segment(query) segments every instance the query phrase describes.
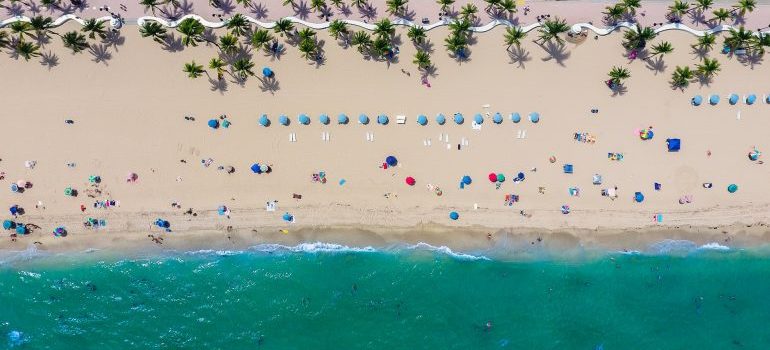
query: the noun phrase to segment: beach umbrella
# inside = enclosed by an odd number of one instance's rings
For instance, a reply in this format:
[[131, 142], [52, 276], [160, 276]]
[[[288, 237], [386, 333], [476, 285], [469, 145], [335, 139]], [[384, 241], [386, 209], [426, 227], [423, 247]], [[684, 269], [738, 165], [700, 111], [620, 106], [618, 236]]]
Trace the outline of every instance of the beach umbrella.
[[293, 221], [294, 218], [293, 217], [290, 213], [287, 212], [283, 214], [282, 219], [287, 222], [289, 222]]
[[347, 124], [349, 121], [349, 119], [347, 115], [343, 113], [341, 113], [340, 115], [339, 113], [337, 120], [338, 118], [338, 124]]
[[562, 214], [569, 214], [571, 210], [569, 205], [563, 205], [562, 204], [561, 209]]
[[273, 77], [274, 73], [269, 67], [263, 67], [262, 72], [263, 76], [268, 78]]
[[73, 192], [73, 189], [71, 187], [67, 187], [66, 189], [65, 187], [64, 194], [67, 196], [72, 196]]
[[227, 207], [223, 205], [222, 205], [218, 207], [217, 210], [218, 215], [224, 215], [227, 211]]
[[734, 193], [738, 190], [738, 186], [735, 184], [730, 184], [727, 188], [728, 192], [730, 193]]
[[284, 126], [288, 126], [290, 123], [290, 119], [285, 115], [281, 115], [279, 118], [279, 123]]
[[410, 177], [406, 177], [405, 182], [410, 186], [414, 186], [416, 182], [416, 181], [413, 177], [409, 176]]
[[747, 105], [751, 105], [755, 103], [756, 101], [756, 96], [755, 94], [752, 94], [748, 95], [745, 101], [745, 102]]
[[470, 176], [466, 175], [462, 177], [462, 183], [466, 185], [470, 185], [472, 182], [472, 180]]
[[703, 100], [701, 95], [695, 95], [691, 100], [691, 104], [695, 106], [699, 106], [701, 105]]
[[503, 119], [502, 115], [498, 112], [494, 114], [493, 118], [493, 122], [496, 124], [501, 124], [503, 120]]
[[521, 181], [525, 179], [525, 174], [523, 172], [519, 172], [517, 175], [517, 180], [518, 178], [520, 182]]
[[226, 165], [225, 170], [228, 174], [231, 174], [235, 172], [235, 168], [232, 166], [227, 166]]
[[265, 173], [268, 172], [269, 168], [270, 167], [266, 164], [260, 164], [259, 167], [259, 169], [261, 173]]
[[10, 188], [12, 192], [19, 192], [19, 188], [17, 184], [13, 183], [14, 184], [11, 184]]
[[330, 119], [328, 115], [326, 114], [322, 114], [319, 116], [319, 120], [322, 124], [327, 125], [330, 123]]
[[13, 221], [9, 220], [4, 220], [3, 223], [3, 229], [8, 230], [15, 228], [15, 224]]
[[66, 229], [62, 226], [58, 226], [60, 227], [56, 227], [53, 231], [53, 235], [57, 237], [65, 236], [67, 233]]
[[138, 179], [138, 174], [133, 172], [129, 172], [126, 177], [126, 180], [130, 182], [137, 181]]
[[309, 117], [305, 114], [300, 114], [298, 118], [299, 123], [303, 125], [309, 125], [311, 121]]
[[753, 161], [754, 161], [758, 160], [761, 154], [757, 149], [753, 149], [755, 150], [750, 151], [748, 155], [749, 159]]
[[644, 195], [640, 192], [635, 192], [634, 196], [634, 200], [639, 203], [643, 202], [644, 200]]
[[521, 121], [521, 117], [519, 113], [517, 112], [511, 114], [511, 120], [515, 123], [519, 123]]
[[259, 122], [259, 124], [264, 127], [266, 127], [270, 125], [270, 121], [265, 113], [260, 117]]
[[12, 216], [13, 215], [17, 215], [19, 213], [19, 209], [18, 205], [14, 205], [10, 207], [9, 210]]
[[503, 183], [506, 179], [505, 175], [502, 173], [498, 173], [497, 176], [497, 182]]
[[461, 113], [457, 113], [454, 115], [454, 119], [455, 123], [459, 125], [464, 123], [464, 118], [462, 114]]
[[767, 95], [765, 99], [765, 102], [769, 104], [770, 104], [770, 95]]
[[261, 173], [260, 166], [258, 163], [253, 163], [250, 168], [253, 173], [257, 173], [257, 174]]
[[378, 124], [385, 125], [387, 125], [389, 121], [389, 119], [386, 115], [382, 114], [378, 116], [377, 120]]
[[[155, 222], [154, 224], [157, 226], [161, 228], [168, 228], [170, 227], [170, 223], [168, 221], [158, 218]], [[89, 222], [93, 220], [95, 222], [96, 220], [89, 218]]]
[[387, 165], [391, 167], [396, 166], [398, 162], [396, 158], [396, 157], [392, 156], [387, 156], [385, 161]]
[[28, 232], [28, 231], [24, 225], [17, 225], [15, 228], [16, 233], [19, 234], [27, 234]]
[[446, 121], [446, 117], [442, 114], [438, 114], [436, 117], [436, 123], [440, 125], [444, 125]]
[[100, 176], [96, 175], [92, 175], [90, 176], [89, 177], [89, 182], [92, 183], [100, 183], [101, 181], [101, 180]]
[[497, 174], [493, 172], [491, 173], [489, 173], [488, 176], [489, 181], [495, 183], [493, 182], [497, 182]]
[[358, 119], [360, 124], [365, 125], [367, 125], [369, 122], [369, 118], [368, 116], [364, 114], [360, 114]]
[[477, 113], [474, 117], [474, 122], [477, 124], [483, 124], [483, 122], [484, 120], [482, 115]]
[[417, 119], [417, 123], [420, 125], [424, 126], [427, 124], [428, 120], [426, 116], [424, 115], [419, 115]]
[[720, 102], [720, 98], [719, 95], [715, 94], [712, 94], [709, 98], [709, 103], [712, 105], [716, 105]]
[[220, 125], [218, 120], [216, 119], [212, 119], [208, 121], [208, 126], [213, 129], [217, 129]]
[[738, 102], [739, 98], [740, 97], [736, 94], [731, 94], [729, 97], [729, 101], [728, 99], [729, 104], [734, 105]]
[[540, 117], [539, 113], [535, 112], [533, 112], [529, 114], [529, 118], [530, 122], [534, 123], [538, 123], [540, 119]]
[[26, 188], [28, 185], [28, 181], [24, 180], [18, 180], [16, 183], [16, 185], [20, 188]]
[[457, 212], [453, 211], [451, 213], [450, 211], [449, 218], [452, 220], [458, 220], [459, 218], [459, 214]]
[[224, 119], [222, 122], [222, 127], [225, 128], [230, 128], [228, 127], [232, 124], [228, 119]]

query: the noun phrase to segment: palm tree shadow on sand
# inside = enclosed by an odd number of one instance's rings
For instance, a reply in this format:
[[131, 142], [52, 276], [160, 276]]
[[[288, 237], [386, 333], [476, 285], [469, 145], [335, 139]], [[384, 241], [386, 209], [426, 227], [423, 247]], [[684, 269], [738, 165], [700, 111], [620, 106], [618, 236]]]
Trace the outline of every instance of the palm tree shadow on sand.
[[229, 85], [226, 79], [218, 79], [208, 78], [208, 80], [211, 86], [210, 85], [210, 90], [214, 92], [218, 92], [221, 94], [223, 94], [228, 91]]
[[261, 3], [258, 4], [252, 3], [249, 9], [254, 18], [259, 20], [267, 18], [268, 14], [268, 8], [264, 5]]
[[377, 8], [367, 4], [359, 9], [359, 13], [363, 18], [367, 20], [371, 20], [377, 18], [378, 13]]
[[235, 6], [232, 0], [218, 0], [218, 6], [217, 8], [221, 10], [224, 14], [228, 15], [234, 11], [236, 7]]
[[745, 66], [746, 66], [753, 70], [756, 65], [762, 65], [763, 55], [762, 53], [752, 51], [742, 56], [738, 57], [738, 61]]
[[57, 55], [51, 51], [49, 51], [49, 52], [41, 54], [41, 62], [40, 60], [41, 65], [45, 66], [50, 70], [55, 67], [59, 65], [59, 59]]
[[709, 51], [704, 48], [692, 47], [692, 49], [691, 54], [692, 54], [700, 61], [702, 61], [707, 56], [708, 52]]
[[563, 63], [571, 56], [571, 52], [566, 51], [566, 45], [562, 43], [555, 43], [550, 41], [541, 46], [548, 56], [541, 59], [544, 62], [553, 60], [554, 61], [561, 66], [567, 66]]
[[306, 1], [300, 1], [294, 9], [295, 16], [301, 19], [306, 20], [310, 14], [311, 10], [308, 5]]
[[280, 91], [280, 85], [278, 80], [274, 77], [260, 77], [262, 78], [257, 78], [260, 82], [260, 90], [263, 92], [268, 92], [271, 94], [275, 94], [279, 89]]
[[170, 33], [172, 34], [166, 36], [163, 40], [162, 45], [162, 49], [171, 52], [178, 52], [183, 50], [184, 46], [182, 42], [181, 37], [176, 37], [174, 33]]
[[92, 44], [89, 49], [89, 53], [93, 56], [92, 60], [96, 63], [103, 63], [108, 66], [108, 61], [112, 59], [112, 55], [109, 51], [108, 47], [104, 44]]
[[529, 52], [525, 48], [515, 46], [511, 48], [513, 49], [508, 51], [508, 55], [510, 60], [509, 64], [516, 64], [518, 68], [525, 69], [525, 63], [532, 60]]
[[655, 74], [656, 75], [665, 72], [667, 66], [665, 62], [662, 57], [659, 56], [654, 59], [646, 59], [645, 61], [645, 65], [648, 69], [652, 70]]
[[125, 42], [125, 37], [121, 35], [120, 31], [109, 31], [105, 34], [105, 38], [101, 41], [108, 46], [114, 48], [117, 53], [118, 51], [118, 47], [123, 45]]
[[627, 87], [623, 84], [617, 86], [616, 87], [611, 89], [612, 93], [611, 96], [613, 97], [620, 96], [624, 95], [628, 91]]

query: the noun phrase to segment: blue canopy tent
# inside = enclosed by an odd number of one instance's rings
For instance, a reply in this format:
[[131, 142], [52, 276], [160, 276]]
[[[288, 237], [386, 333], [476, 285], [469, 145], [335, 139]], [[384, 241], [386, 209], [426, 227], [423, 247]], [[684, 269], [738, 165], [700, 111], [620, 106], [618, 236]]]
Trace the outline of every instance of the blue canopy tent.
[[677, 152], [680, 150], [681, 144], [681, 140], [677, 138], [670, 138], [672, 139], [667, 139], [666, 142], [668, 149], [669, 152]]
[[254, 163], [250, 168], [253, 173], [260, 174], [263, 172], [262, 167], [263, 166], [258, 163]]
[[535, 112], [533, 112], [529, 114], [529, 118], [530, 122], [534, 123], [538, 123], [540, 119], [540, 117], [539, 113]]
[[457, 113], [454, 115], [454, 119], [455, 123], [459, 125], [464, 123], [464, 118], [462, 114], [461, 113]]
[[219, 128], [220, 124], [218, 120], [216, 119], [212, 119], [208, 121], [208, 126], [213, 129], [215, 129]]
[[321, 114], [319, 117], [320, 124], [321, 123], [325, 125], [327, 125], [330, 123], [330, 119], [328, 115], [326, 114]]
[[572, 174], [574, 171], [574, 166], [571, 164], [565, 164], [563, 167], [563, 172], [567, 174]]
[[643, 202], [645, 197], [644, 196], [641, 192], [635, 192], [634, 197], [634, 201], [638, 203], [639, 203]]
[[436, 123], [440, 125], [444, 125], [446, 121], [446, 119], [445, 115], [441, 114], [438, 114], [436, 117]]
[[746, 104], [749, 105], [753, 105], [756, 101], [756, 96], [755, 94], [751, 94], [749, 95], [748, 95], [745, 101]]
[[282, 125], [287, 126], [291, 123], [290, 122], [289, 118], [285, 115], [281, 115], [279, 118], [279, 123]]
[[259, 122], [259, 124], [264, 127], [268, 127], [270, 125], [270, 121], [265, 113], [260, 117]]
[[337, 120], [338, 120], [338, 124], [347, 124], [349, 121], [349, 119], [347, 115], [343, 113], [341, 113], [340, 115], [339, 113]]
[[428, 120], [426, 116], [424, 115], [419, 115], [417, 119], [417, 123], [422, 126], [424, 126], [427, 124]]
[[483, 122], [484, 120], [482, 115], [477, 113], [474, 117], [474, 122], [477, 124], [483, 124]]
[[263, 76], [267, 78], [271, 78], [274, 76], [274, 72], [268, 67], [263, 67], [262, 72]]
[[291, 214], [287, 212], [282, 215], [282, 219], [287, 222], [292, 222], [294, 219], [293, 215], [291, 215]]
[[305, 114], [301, 114], [298, 118], [299, 123], [303, 125], [309, 125], [311, 121], [309, 117]]
[[521, 121], [521, 117], [519, 113], [517, 112], [511, 114], [511, 120], [515, 123], [519, 123]]
[[470, 176], [466, 175], [464, 177], [463, 175], [461, 182], [466, 185], [470, 185], [472, 182], [472, 180]]
[[387, 156], [385, 161], [388, 166], [396, 166], [398, 162], [396, 157], [391, 155], [392, 156]]
[[23, 235], [28, 233], [28, 232], [27, 228], [23, 225], [17, 225], [15, 228], [15, 233]]
[[736, 94], [731, 94], [728, 101], [730, 105], [733, 105], [737, 104], [738, 100], [739, 100], [739, 96]]
[[452, 220], [458, 220], [459, 218], [459, 214], [457, 212], [453, 211], [451, 213], [450, 211], [449, 218]]
[[494, 114], [493, 118], [493, 122], [496, 124], [501, 124], [503, 120], [503, 119], [502, 115], [498, 112]]
[[363, 125], [367, 125], [369, 122], [369, 118], [368, 116], [364, 114], [360, 114], [358, 119], [359, 123]]
[[720, 102], [720, 98], [719, 95], [715, 94], [712, 94], [709, 99], [709, 103], [712, 105], [716, 105]]
[[382, 125], [386, 125], [389, 123], [389, 119], [387, 115], [382, 114], [380, 115], [379, 115], [377, 119], [377, 123]]
[[695, 95], [691, 100], [691, 104], [695, 106], [700, 106], [702, 103], [703, 99], [701, 95]]

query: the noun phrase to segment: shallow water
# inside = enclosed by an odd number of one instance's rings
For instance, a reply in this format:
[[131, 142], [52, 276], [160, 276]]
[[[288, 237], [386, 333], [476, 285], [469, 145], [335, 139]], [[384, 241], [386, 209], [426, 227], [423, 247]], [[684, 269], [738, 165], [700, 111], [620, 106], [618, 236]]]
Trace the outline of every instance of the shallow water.
[[757, 349], [770, 347], [770, 277], [770, 257], [765, 253], [691, 247], [686, 243], [670, 241], [653, 248], [666, 254], [589, 254], [578, 258], [521, 260], [484, 259], [427, 246], [381, 251], [315, 244], [294, 247], [262, 246], [243, 252], [220, 252], [206, 251], [120, 260], [94, 254], [7, 259], [0, 266], [0, 347], [19, 349], [192, 349], [215, 348], [248, 349], [423, 349]]

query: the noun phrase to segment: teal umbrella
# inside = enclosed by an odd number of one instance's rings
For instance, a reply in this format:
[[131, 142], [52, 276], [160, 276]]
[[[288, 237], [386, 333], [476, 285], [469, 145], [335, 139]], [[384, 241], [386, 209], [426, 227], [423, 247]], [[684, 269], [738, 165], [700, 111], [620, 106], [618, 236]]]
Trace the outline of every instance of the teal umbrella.
[[734, 193], [738, 190], [738, 186], [735, 184], [730, 184], [727, 189], [729, 193]]
[[420, 125], [424, 126], [426, 125], [428, 121], [426, 116], [424, 115], [419, 115], [417, 119], [417, 123]]

